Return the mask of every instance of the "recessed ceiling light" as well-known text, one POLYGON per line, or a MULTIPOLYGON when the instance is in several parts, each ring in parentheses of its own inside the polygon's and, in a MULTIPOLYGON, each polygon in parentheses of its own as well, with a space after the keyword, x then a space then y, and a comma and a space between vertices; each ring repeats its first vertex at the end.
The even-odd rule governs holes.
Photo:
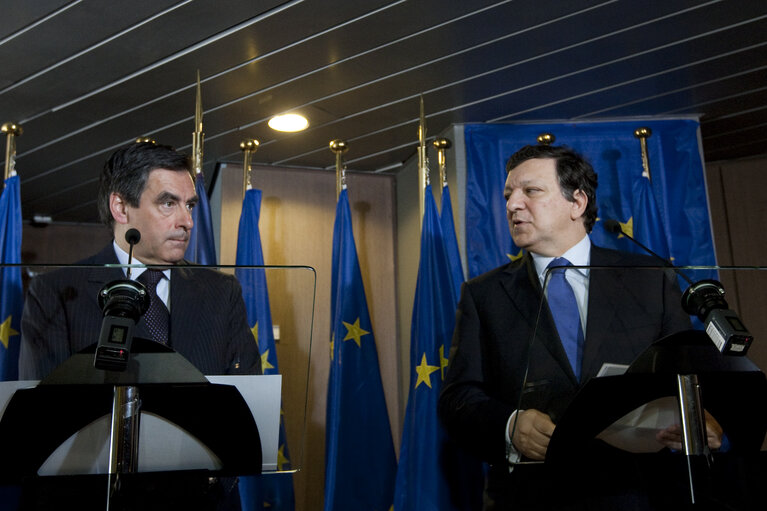
POLYGON ((308 120, 299 114, 291 113, 289 114, 283 114, 272 117, 268 122, 269 127, 277 131, 288 132, 295 132, 305 130, 308 126, 308 120))

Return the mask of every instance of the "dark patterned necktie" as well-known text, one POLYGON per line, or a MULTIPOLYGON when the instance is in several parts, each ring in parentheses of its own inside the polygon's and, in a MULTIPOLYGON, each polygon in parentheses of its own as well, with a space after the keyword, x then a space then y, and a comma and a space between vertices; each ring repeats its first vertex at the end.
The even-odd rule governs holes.
POLYGON ((169 334, 169 311, 163 302, 159 297, 156 290, 158 282, 165 277, 163 272, 158 270, 151 270, 147 269, 136 279, 141 282, 147 287, 150 297, 150 304, 144 316, 145 323, 153 341, 163 344, 168 344, 169 334))
MULTIPOLYGON (((565 268, 559 268, 552 271, 547 290, 547 298, 561 341, 577 379, 580 380, 584 336, 581 325, 579 312, 574 292, 572 288, 565 278, 565 268)), ((566 258, 555 258, 547 267, 551 268, 557 266, 572 266, 566 258)))

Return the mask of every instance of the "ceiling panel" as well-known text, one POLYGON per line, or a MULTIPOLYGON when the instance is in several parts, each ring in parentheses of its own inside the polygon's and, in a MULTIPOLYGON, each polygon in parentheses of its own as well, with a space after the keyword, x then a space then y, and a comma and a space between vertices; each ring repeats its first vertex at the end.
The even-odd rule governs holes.
POLYGON ((423 94, 429 137, 462 122, 507 122, 649 116, 700 115, 704 155, 710 161, 767 154, 767 3, 762 0, 725 1, 679 0, 641 4, 628 0, 579 0, 541 4, 539 0, 407 0, 287 0, 140 0, 126 5, 115 0, 16 1, 0 21, 0 121, 19 121, 26 131, 17 141, 24 218, 43 213, 57 221, 96 222, 94 195, 99 171, 109 153, 142 134, 189 151, 193 121, 196 72, 200 71, 204 112, 205 172, 211 172, 217 161, 239 161, 239 141, 250 136, 262 141, 253 163, 325 169, 334 165, 328 141, 343 137, 351 147, 345 158, 351 170, 392 173, 416 153, 419 98, 423 94), (299 109, 311 119, 308 131, 293 135, 273 132, 264 124, 272 114, 299 109))

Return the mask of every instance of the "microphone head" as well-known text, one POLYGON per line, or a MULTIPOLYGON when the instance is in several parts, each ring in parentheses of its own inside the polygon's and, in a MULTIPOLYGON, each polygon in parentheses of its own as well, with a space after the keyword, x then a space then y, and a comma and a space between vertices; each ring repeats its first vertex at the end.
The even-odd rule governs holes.
POLYGON ((132 228, 127 231, 125 235, 125 239, 131 246, 137 244, 140 240, 141 236, 139 230, 132 228))
POLYGON ((609 232, 617 234, 622 234, 623 232, 619 222, 613 219, 608 219, 603 222, 605 229, 609 232))

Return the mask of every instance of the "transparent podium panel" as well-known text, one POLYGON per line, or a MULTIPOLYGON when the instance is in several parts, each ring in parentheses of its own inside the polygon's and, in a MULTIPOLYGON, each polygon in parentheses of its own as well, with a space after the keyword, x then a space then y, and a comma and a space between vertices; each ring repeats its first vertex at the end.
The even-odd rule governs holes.
POLYGON ((680 462, 683 466, 669 476, 692 484, 695 460, 710 468, 714 457, 723 454, 760 460, 754 472, 764 475, 767 420, 767 322, 765 318, 767 267, 598 267, 558 266, 544 270, 539 282, 532 266, 514 291, 516 312, 526 319, 514 322, 521 327, 509 339, 519 354, 515 420, 510 423, 511 444, 523 447, 516 465, 540 464, 588 473, 591 467, 602 469, 652 460, 663 468, 680 462), (524 456, 524 447, 536 441, 529 432, 545 430, 545 455, 524 456), (537 425, 530 426, 537 410, 537 425))
POLYGON ((5 372, 16 380, 0 383, 0 448, 4 453, 0 466, 2 483, 17 483, 31 477, 60 477, 181 472, 226 477, 266 474, 288 477, 301 468, 303 458, 316 279, 314 268, 302 266, 195 266, 89 265, 47 266, 4 266, 3 312, 6 321, 0 330, 7 358, 18 357, 18 373, 5 372))

